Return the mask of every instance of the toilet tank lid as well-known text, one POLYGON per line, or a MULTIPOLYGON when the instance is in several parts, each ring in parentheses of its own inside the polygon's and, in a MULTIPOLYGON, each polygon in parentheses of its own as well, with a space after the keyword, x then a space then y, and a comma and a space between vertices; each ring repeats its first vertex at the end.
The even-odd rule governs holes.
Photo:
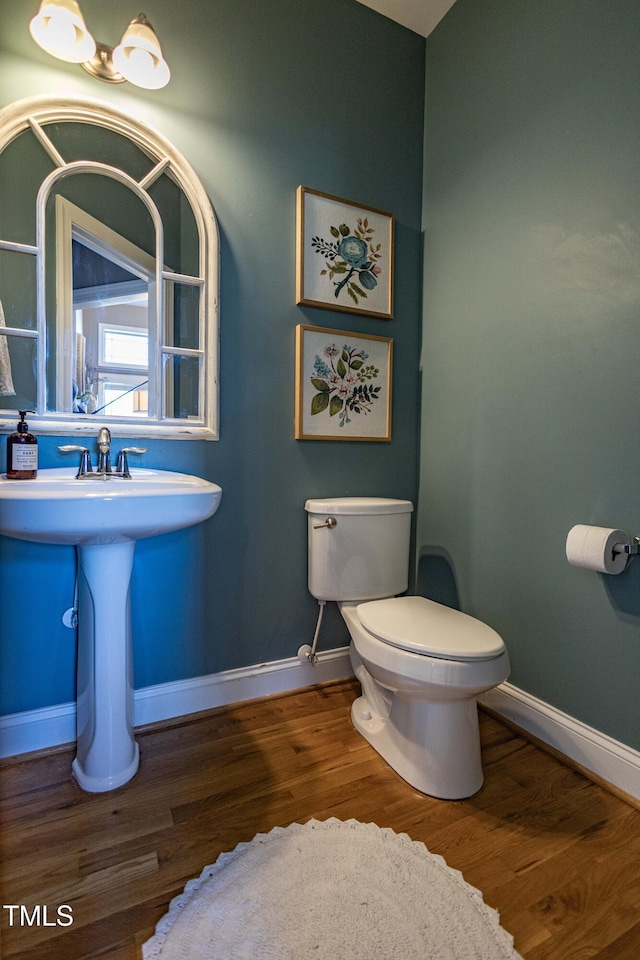
POLYGON ((371 497, 336 497, 338 498, 315 499, 308 499, 305 504, 305 510, 312 514, 363 515, 371 515, 409 513, 413 511, 413 505, 411 501, 399 499, 371 497))

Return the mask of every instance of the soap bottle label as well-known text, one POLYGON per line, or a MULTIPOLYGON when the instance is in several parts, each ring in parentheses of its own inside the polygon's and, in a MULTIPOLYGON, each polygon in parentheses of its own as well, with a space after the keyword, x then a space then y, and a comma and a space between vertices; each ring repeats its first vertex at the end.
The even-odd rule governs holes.
POLYGON ((14 444, 12 447, 12 470, 33 470, 37 469, 38 463, 38 449, 36 444, 14 444))

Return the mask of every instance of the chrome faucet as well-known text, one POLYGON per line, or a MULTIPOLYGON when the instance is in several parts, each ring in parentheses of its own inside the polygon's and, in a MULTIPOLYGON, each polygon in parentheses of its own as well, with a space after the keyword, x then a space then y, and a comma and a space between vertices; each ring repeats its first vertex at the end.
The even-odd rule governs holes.
POLYGON ((126 447, 121 449, 118 455, 116 469, 116 475, 128 480, 131 476, 128 463, 128 454, 131 453, 139 455, 143 454, 147 452, 147 448, 135 447, 126 447))
POLYGON ((98 441, 99 453, 97 471, 102 474, 110 474, 112 471, 110 460, 110 452, 111 434, 108 428, 104 426, 100 428, 98 435, 98 441))
POLYGON ((64 445, 58 447, 58 450, 65 453, 70 452, 80 452, 80 463, 76 475, 76 479, 82 479, 88 476, 94 476, 91 463, 90 452, 88 448, 77 445, 64 445))
POLYGON ((124 447, 119 452, 115 471, 112 470, 110 459, 111 434, 109 428, 102 426, 99 431, 97 440, 99 451, 97 469, 93 472, 91 464, 90 452, 88 448, 76 445, 66 445, 57 447, 62 452, 80 452, 81 456, 80 465, 75 479, 96 479, 101 480, 112 479, 131 479, 127 454, 134 454, 140 455, 146 453, 146 448, 136 447, 124 447))

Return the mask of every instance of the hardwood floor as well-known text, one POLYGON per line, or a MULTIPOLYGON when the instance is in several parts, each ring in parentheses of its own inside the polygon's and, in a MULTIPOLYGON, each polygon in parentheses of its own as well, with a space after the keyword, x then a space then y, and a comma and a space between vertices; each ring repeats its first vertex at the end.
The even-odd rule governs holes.
POLYGON ((0 767, 2 939, 0 953, 4 960, 139 960, 140 948, 183 885, 226 850, 276 826, 333 816, 374 822, 422 841, 482 891, 486 902, 499 910, 503 926, 514 935, 516 948, 526 960, 636 960, 640 955, 640 813, 486 714, 480 714, 486 784, 476 797, 456 803, 425 798, 402 781, 352 728, 348 713, 357 685, 345 682, 233 706, 139 732, 142 766, 136 778, 120 790, 100 795, 85 794, 70 778, 71 749, 0 767), (23 904, 32 925, 19 925, 20 911, 7 906, 23 904), (73 923, 66 926, 68 911, 56 912, 64 903, 72 907, 73 923))

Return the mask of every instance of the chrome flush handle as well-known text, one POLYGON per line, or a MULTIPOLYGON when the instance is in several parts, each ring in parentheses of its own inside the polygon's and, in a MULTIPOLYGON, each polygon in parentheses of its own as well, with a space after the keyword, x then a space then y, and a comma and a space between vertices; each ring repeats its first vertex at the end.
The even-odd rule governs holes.
POLYGON ((324 522, 318 524, 314 524, 312 529, 320 529, 326 527, 330 529, 337 525, 336 519, 332 517, 328 517, 324 522))

